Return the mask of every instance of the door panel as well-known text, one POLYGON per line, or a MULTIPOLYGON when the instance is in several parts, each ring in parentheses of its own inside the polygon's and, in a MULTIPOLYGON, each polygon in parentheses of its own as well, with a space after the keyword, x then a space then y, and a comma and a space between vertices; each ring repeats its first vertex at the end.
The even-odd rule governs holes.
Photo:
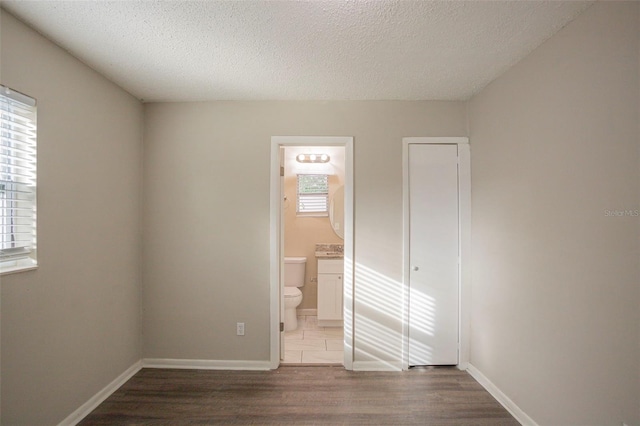
POLYGON ((409 287, 409 365, 452 365, 458 363, 458 272, 459 238, 457 145, 410 144, 409 149, 409 225, 410 229, 409 254, 410 264, 409 287))
POLYGON ((318 273, 318 285, 317 318, 319 321, 330 320, 343 320, 343 291, 342 274, 332 274, 318 273))

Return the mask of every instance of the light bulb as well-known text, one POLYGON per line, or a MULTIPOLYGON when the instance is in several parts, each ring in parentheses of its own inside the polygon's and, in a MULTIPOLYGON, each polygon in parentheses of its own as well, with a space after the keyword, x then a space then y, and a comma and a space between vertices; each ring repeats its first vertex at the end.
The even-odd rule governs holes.
POLYGON ((311 154, 309 158, 310 158, 311 161, 316 161, 316 156, 315 154, 311 154))
POLYGON ((303 162, 305 160, 305 156, 304 154, 300 154, 297 156, 297 160, 300 162, 303 162))
POLYGON ((327 162, 328 160, 328 155, 326 154, 322 154, 321 159, 323 162, 327 162))

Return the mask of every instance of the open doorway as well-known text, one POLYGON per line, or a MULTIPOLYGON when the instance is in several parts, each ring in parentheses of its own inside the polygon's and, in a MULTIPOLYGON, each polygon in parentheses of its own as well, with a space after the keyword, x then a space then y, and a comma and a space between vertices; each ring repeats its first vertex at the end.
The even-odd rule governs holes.
POLYGON ((281 358, 281 363, 298 365, 333 364, 343 365, 343 283, 344 268, 343 263, 344 241, 344 146, 287 146, 281 148, 281 160, 283 172, 283 201, 281 212, 283 216, 284 290, 284 354, 281 358))
POLYGON ((353 254, 353 137, 272 137, 271 168, 271 366, 276 369, 281 363, 310 364, 338 363, 351 370, 353 359, 353 268, 352 264, 353 254))

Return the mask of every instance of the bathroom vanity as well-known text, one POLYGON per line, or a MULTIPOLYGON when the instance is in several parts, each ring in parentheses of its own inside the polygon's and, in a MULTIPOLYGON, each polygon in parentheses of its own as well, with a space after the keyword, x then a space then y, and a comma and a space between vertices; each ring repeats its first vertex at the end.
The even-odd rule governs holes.
POLYGON ((318 299, 317 310, 318 326, 323 327, 339 327, 343 326, 343 280, 344 262, 343 258, 330 258, 318 256, 318 299))

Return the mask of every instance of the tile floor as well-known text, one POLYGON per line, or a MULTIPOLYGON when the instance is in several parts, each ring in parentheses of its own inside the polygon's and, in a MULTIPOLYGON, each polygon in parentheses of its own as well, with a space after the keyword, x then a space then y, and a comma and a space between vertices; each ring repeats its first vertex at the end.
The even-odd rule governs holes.
POLYGON ((297 329, 289 332, 285 332, 285 357, 282 363, 289 364, 343 364, 343 327, 317 327, 317 316, 298 316, 298 325, 297 329))

